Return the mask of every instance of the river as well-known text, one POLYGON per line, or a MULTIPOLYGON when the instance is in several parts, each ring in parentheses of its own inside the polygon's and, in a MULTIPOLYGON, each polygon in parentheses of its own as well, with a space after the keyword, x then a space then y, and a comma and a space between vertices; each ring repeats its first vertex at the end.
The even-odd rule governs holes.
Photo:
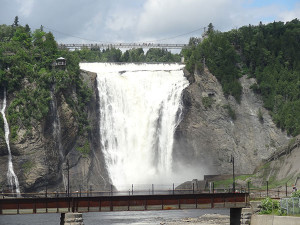
MULTIPOLYGON (((154 211, 132 211, 110 212, 104 212, 84 213, 83 215, 84 225, 125 225, 129 224, 140 225, 144 225, 177 224, 176 221, 187 221, 186 224, 191 224, 189 218, 196 218, 203 215, 208 214, 216 214, 225 215, 229 216, 229 209, 196 209, 192 210, 176 210, 154 211)), ((60 214, 52 214, 39 214, 17 215, 0 215, 0 224, 3 225, 58 225, 60 222, 60 214)), ((204 224, 202 223, 196 223, 199 224, 204 224)))

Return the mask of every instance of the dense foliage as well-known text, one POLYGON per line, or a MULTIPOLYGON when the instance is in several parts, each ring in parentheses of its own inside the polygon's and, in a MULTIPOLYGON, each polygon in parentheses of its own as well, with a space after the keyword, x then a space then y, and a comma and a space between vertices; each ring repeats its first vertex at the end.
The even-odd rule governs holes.
POLYGON ((79 131, 83 133, 84 129, 88 127, 88 123, 84 108, 90 97, 91 92, 80 76, 79 67, 80 58, 70 52, 58 49, 52 33, 47 33, 41 30, 31 31, 28 25, 24 27, 18 25, 17 19, 12 26, 0 25, 0 89, 2 93, 4 87, 7 91, 9 96, 13 96, 12 100, 8 108, 8 120, 10 124, 11 132, 11 137, 15 138, 19 127, 23 127, 27 129, 29 135, 32 126, 46 117, 49 114, 51 97, 50 90, 54 91, 55 96, 63 95, 72 108, 74 117, 77 121, 79 125, 79 131), (68 63, 66 70, 59 70, 54 68, 52 64, 60 56, 65 57, 68 63), (71 91, 75 89, 77 98, 71 98, 71 91))
POLYGON ((191 39, 189 44, 190 48, 185 49, 184 48, 182 52, 184 56, 187 63, 186 65, 188 70, 192 73, 195 69, 199 70, 203 70, 203 64, 207 65, 209 69, 217 78, 220 82, 222 86, 224 93, 226 96, 230 95, 234 96, 237 101, 240 102, 242 88, 238 80, 240 77, 239 71, 237 67, 238 60, 238 56, 234 48, 228 39, 225 33, 218 32, 213 30, 212 26, 207 33, 208 37, 201 41, 195 39, 191 39))
POLYGON ((263 96, 264 106, 272 112, 272 116, 276 124, 282 129, 286 129, 289 134, 296 135, 300 133, 300 24, 299 20, 296 19, 288 23, 279 22, 275 22, 265 25, 260 23, 259 26, 251 26, 243 27, 238 30, 229 33, 229 38, 242 53, 243 57, 243 61, 249 71, 250 75, 257 79, 257 84, 252 87, 255 91, 263 96))
POLYGON ((296 198, 300 198, 300 190, 296 190, 298 191, 293 192, 291 196, 292 197, 296 198))
POLYGON ((280 210, 280 205, 278 200, 274 200, 268 197, 262 200, 262 208, 260 212, 260 214, 269 214, 282 215, 281 208, 280 210))
POLYGON ((77 50, 73 53, 79 57, 81 61, 94 62, 180 62, 181 58, 179 54, 173 54, 165 49, 160 49, 152 48, 147 51, 146 54, 142 48, 133 49, 127 50, 123 53, 120 49, 110 48, 112 49, 104 49, 102 50, 98 48, 94 48, 90 50, 88 49, 77 50))
POLYGON ((207 37, 202 42, 192 39, 190 44, 192 48, 184 50, 183 53, 187 62, 187 68, 191 71, 203 68, 202 64, 204 60, 209 69, 218 79, 222 85, 225 95, 231 94, 239 101, 241 94, 241 86, 238 80, 240 76, 239 70, 250 77, 255 77, 258 82, 251 87, 254 92, 262 95, 264 103, 264 107, 270 110, 273 119, 279 128, 285 129, 289 135, 290 134, 294 136, 300 134, 300 23, 298 18, 286 23, 280 22, 275 22, 265 25, 261 23, 257 26, 245 26, 225 33, 217 32, 212 29, 207 33, 207 37))

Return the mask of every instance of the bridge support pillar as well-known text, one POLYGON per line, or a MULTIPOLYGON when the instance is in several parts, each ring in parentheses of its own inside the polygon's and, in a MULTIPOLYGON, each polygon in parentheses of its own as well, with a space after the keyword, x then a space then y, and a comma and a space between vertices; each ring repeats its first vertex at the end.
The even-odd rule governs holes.
POLYGON ((240 208, 230 208, 230 225, 240 225, 241 223, 241 215, 242 209, 240 208))
POLYGON ((84 225, 83 220, 82 213, 61 213, 60 221, 60 225, 84 225))

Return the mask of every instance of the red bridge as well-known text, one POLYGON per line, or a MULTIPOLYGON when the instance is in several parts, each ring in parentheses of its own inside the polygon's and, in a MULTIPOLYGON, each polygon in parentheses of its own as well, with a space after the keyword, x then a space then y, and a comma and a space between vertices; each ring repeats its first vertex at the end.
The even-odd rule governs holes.
POLYGON ((0 214, 19 214, 52 213, 79 212, 89 212, 112 211, 127 211, 150 210, 190 209, 215 208, 240 208, 247 207, 249 203, 249 197, 248 193, 216 193, 212 194, 191 194, 169 195, 141 195, 119 196, 80 197, 37 198, 8 198, 0 199, 0 214))
MULTIPOLYGON (((49 213, 62 213, 62 218, 65 218, 65 213, 74 212, 84 213, 89 212, 126 211, 160 210, 193 209, 230 208, 230 213, 231 221, 239 221, 241 209, 249 206, 249 193, 215 193, 205 194, 184 194, 162 195, 139 195, 117 196, 106 196, 84 197, 57 197, 11 198, 6 198, 0 199, 0 214, 26 214, 49 213)), ((233 222, 230 224, 240 224, 237 222, 233 222)))

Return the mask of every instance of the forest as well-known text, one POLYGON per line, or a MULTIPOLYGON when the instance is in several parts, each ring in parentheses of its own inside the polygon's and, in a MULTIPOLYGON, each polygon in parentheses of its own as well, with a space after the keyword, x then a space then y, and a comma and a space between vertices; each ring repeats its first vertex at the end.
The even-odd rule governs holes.
POLYGON ((83 62, 163 62, 167 63, 174 62, 180 62, 182 57, 178 54, 173 54, 166 49, 151 48, 145 53, 143 49, 144 48, 140 48, 127 50, 123 53, 120 49, 111 48, 113 49, 102 49, 96 48, 92 49, 87 49, 75 50, 73 53, 83 62))
POLYGON ((262 96, 265 108, 269 110, 274 121, 279 128, 286 130, 289 135, 295 136, 300 134, 300 22, 297 18, 289 22, 275 22, 267 24, 250 25, 246 26, 226 32, 220 32, 215 30, 212 24, 208 25, 208 30, 203 39, 193 38, 190 39, 190 48, 181 51, 185 57, 187 69, 192 72, 196 69, 202 71, 204 63, 217 78, 221 84, 225 95, 232 95, 239 103, 241 99, 242 89, 238 79, 243 75, 256 78, 257 83, 251 86, 254 92, 262 96))

